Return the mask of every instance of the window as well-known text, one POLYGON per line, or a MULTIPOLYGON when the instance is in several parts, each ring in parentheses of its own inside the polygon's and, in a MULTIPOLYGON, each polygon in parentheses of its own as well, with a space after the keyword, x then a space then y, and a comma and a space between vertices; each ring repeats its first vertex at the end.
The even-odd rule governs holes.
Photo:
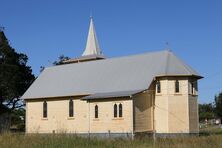
POLYGON ((95 118, 98 118, 98 105, 95 105, 95 118))
POLYGON ((122 104, 119 104, 119 117, 122 117, 122 104))
POLYGON ((157 89, 157 93, 161 93, 161 86, 160 81, 157 81, 156 85, 157 89))
POLYGON ((197 84, 197 82, 195 81, 193 82, 191 82, 191 93, 193 94, 197 94, 198 89, 197 84))
POLYGON ((194 94, 194 83, 192 81, 191 86, 191 93, 194 94))
POLYGON ((70 99, 69 104, 69 117, 73 117, 74 113, 73 105, 73 101, 74 100, 70 99))
POLYGON ((175 82, 175 92, 178 93, 179 93, 180 89, 179 88, 179 81, 177 79, 175 82))
POLYGON ((114 104, 114 118, 118 117, 117 116, 117 104, 114 104))
POLYGON ((47 118, 47 102, 45 100, 43 103, 43 118, 47 118))
POLYGON ((114 105, 114 118, 121 117, 123 116, 123 108, 121 103, 119 105, 115 104, 114 105))

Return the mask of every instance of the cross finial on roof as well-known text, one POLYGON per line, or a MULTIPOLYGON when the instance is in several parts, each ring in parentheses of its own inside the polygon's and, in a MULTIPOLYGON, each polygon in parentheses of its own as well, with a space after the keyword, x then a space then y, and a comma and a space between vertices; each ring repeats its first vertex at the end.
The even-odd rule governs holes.
POLYGON ((101 52, 97 38, 95 29, 93 21, 93 17, 91 15, 90 18, 90 25, 88 35, 86 46, 85 50, 82 55, 82 56, 95 55, 101 55, 101 52))
POLYGON ((166 42, 165 45, 166 45, 166 49, 167 51, 171 51, 170 45, 169 42, 166 42))

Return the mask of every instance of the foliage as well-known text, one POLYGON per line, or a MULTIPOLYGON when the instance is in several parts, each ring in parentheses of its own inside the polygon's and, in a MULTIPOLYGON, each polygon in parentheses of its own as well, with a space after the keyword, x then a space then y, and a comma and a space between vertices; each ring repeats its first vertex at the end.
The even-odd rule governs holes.
POLYGON ((0 115, 7 112, 11 112, 10 111, 5 105, 1 104, 0 105, 0 115))
POLYGON ((64 63, 62 62, 70 59, 70 58, 66 56, 62 55, 60 55, 58 59, 58 61, 57 59, 54 63, 53 61, 53 65, 62 65, 64 63))
POLYGON ((11 115, 11 123, 12 127, 14 127, 19 131, 23 131, 24 133, 25 129, 25 109, 21 108, 13 110, 12 114, 11 115))
POLYGON ((215 113, 218 117, 222 118, 222 92, 220 93, 219 94, 215 96, 215 113))
POLYGON ((222 119, 222 92, 220 93, 217 95, 216 95, 213 103, 205 104, 199 104, 199 119, 200 121, 204 121, 206 119, 212 119, 217 117, 222 119))
POLYGON ((199 119, 200 121, 204 121, 206 119, 213 119, 215 117, 214 110, 214 106, 210 103, 208 104, 199 104, 199 119))
POLYGON ((0 104, 4 104, 12 110, 13 110, 22 106, 24 105, 22 104, 20 98, 21 96, 27 89, 34 80, 35 78, 33 74, 32 73, 31 67, 27 66, 28 56, 22 53, 18 53, 10 46, 8 41, 3 31, 1 29, 0 31, 0 104))
MULTIPOLYGON (((63 62, 70 59, 68 56, 60 55, 57 60, 53 62, 53 64, 54 66, 59 65, 65 64, 63 62)), ((46 68, 44 66, 40 66, 40 73, 46 68)))

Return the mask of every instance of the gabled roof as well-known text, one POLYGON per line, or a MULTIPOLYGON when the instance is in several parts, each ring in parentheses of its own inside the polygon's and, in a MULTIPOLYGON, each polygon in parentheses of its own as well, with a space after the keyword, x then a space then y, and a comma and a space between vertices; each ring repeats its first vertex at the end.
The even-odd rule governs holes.
POLYGON ((80 63, 76 63, 63 65, 50 67, 45 69, 25 93, 22 98, 29 99, 35 98, 56 97, 71 96, 86 95, 102 93, 131 91, 140 90, 146 90, 150 85, 155 77, 162 76, 195 76, 200 79, 202 77, 194 70, 177 57, 170 51, 164 50, 166 51, 153 52, 136 55, 129 56, 116 58, 111 58, 102 60, 92 61, 80 63))

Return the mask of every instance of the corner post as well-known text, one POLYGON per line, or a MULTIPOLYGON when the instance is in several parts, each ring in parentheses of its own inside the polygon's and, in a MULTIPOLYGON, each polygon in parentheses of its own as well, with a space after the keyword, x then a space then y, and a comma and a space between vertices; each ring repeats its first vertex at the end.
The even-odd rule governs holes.
POLYGON ((134 132, 134 113, 135 115, 134 111, 135 113, 134 106, 134 100, 133 96, 130 96, 130 97, 132 100, 132 110, 131 108, 132 112, 132 116, 131 114, 132 118, 130 119, 132 119, 131 124, 132 130, 131 135, 131 139, 134 140, 134 135, 135 137, 134 132))

